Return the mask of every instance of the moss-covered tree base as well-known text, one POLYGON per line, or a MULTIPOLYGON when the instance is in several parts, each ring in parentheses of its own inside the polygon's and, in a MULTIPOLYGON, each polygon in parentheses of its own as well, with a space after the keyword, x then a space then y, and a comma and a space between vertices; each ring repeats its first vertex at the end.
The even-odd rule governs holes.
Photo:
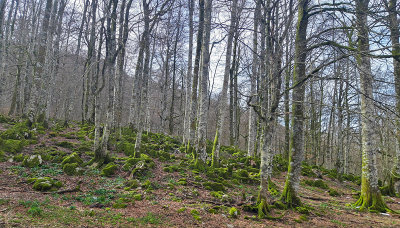
POLYGON ((284 204, 289 208, 295 208, 302 205, 300 198, 297 197, 295 190, 292 185, 289 184, 288 181, 286 181, 284 189, 280 198, 280 201, 284 204))
POLYGON ((355 207, 359 207, 358 209, 361 211, 367 210, 371 212, 393 212, 393 210, 389 209, 385 202, 383 200, 382 196, 380 192, 373 192, 369 191, 368 193, 361 194, 360 198, 358 200, 354 205, 355 207))
POLYGON ((265 197, 261 196, 261 194, 259 194, 257 201, 258 214, 258 218, 262 219, 270 217, 268 215, 268 214, 270 211, 267 201, 265 197))

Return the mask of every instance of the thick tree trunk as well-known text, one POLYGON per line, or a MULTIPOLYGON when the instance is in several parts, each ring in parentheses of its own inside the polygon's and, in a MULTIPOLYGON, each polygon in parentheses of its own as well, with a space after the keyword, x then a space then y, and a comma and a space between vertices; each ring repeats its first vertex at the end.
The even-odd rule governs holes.
POLYGON ((294 73, 293 78, 293 83, 294 87, 292 95, 292 112, 293 114, 292 119, 293 133, 290 140, 290 151, 288 172, 283 192, 282 191, 281 201, 291 207, 295 207, 301 205, 301 202, 297 195, 301 172, 301 164, 304 158, 304 108, 305 86, 304 81, 306 74, 306 67, 305 65, 307 53, 307 37, 306 39, 308 22, 308 8, 309 0, 299 0, 298 11, 298 20, 295 43, 294 73))
POLYGON ((368 14, 368 8, 369 0, 356 0, 356 27, 358 34, 358 51, 356 55, 357 64, 360 77, 361 103, 361 121, 362 155, 362 161, 361 194, 359 199, 355 204, 355 206, 359 206, 361 210, 366 209, 373 211, 385 212, 389 210, 382 198, 378 184, 378 174, 376 156, 378 148, 375 140, 374 117, 373 90, 373 82, 374 80, 372 75, 370 58, 367 54, 369 51, 369 37, 367 20, 368 14))

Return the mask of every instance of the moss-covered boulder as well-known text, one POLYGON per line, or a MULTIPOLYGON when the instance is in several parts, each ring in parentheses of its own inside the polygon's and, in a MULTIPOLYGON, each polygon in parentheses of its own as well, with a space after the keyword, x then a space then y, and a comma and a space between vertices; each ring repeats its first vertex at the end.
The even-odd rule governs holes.
POLYGON ((124 183, 125 187, 126 186, 125 190, 128 190, 135 189, 140 186, 140 184, 138 180, 134 179, 130 180, 129 180, 124 183))
POLYGON ((1 139, 0 137, 0 150, 4 151, 6 153, 11 154, 15 154, 22 151, 23 148, 26 144, 26 140, 12 139, 1 139))
POLYGON ((237 210, 237 208, 233 207, 231 209, 230 207, 229 213, 229 217, 234 218, 238 218, 239 214, 240 216, 240 211, 237 210))
POLYGON ((28 179, 28 183, 33 183, 33 184, 32 188, 37 191, 55 191, 62 187, 63 186, 61 182, 57 180, 53 179, 49 177, 41 177, 39 178, 32 178, 28 179))
POLYGON ((66 163, 68 164, 64 164, 63 168, 63 172, 66 174, 71 176, 76 175, 82 175, 84 170, 80 167, 78 163, 66 163))
POLYGON ((18 154, 14 156, 13 159, 15 162, 22 162, 24 160, 25 156, 22 154, 18 154))
POLYGON ((108 164, 102 169, 102 170, 100 175, 103 176, 109 177, 115 174, 115 173, 118 169, 118 166, 112 162, 108 164))
POLYGON ((74 153, 70 154, 70 155, 65 157, 61 163, 62 165, 76 163, 80 165, 84 162, 83 161, 80 157, 75 151, 74 153))
POLYGON ((36 167, 42 164, 43 160, 42 161, 41 155, 33 155, 25 157, 22 163, 22 166, 31 168, 36 167))

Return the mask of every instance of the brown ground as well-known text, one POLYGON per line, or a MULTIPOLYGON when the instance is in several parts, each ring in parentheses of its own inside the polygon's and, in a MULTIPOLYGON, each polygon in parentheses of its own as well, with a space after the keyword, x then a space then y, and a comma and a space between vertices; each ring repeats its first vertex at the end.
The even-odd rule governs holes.
MULTIPOLYGON (((123 184, 124 180, 128 178, 124 172, 120 171, 112 178, 99 177, 98 173, 93 172, 83 176, 67 176, 60 171, 60 167, 49 164, 44 168, 32 169, 21 167, 20 163, 9 161, 0 163, 0 227, 167 227, 302 227, 400 227, 400 216, 396 214, 380 214, 364 212, 360 212, 349 205, 355 201, 352 189, 359 190, 358 186, 349 182, 337 182, 326 177, 322 178, 330 187, 342 193, 340 197, 330 197, 326 190, 302 185, 299 195, 303 203, 314 208, 308 216, 303 216, 307 221, 301 220, 301 214, 293 210, 283 211, 274 208, 271 215, 278 216, 284 213, 283 218, 276 220, 258 219, 250 219, 255 215, 242 210, 241 205, 248 203, 257 190, 257 186, 244 184, 227 191, 228 195, 233 199, 228 203, 223 203, 210 195, 209 191, 200 186, 193 184, 193 174, 190 170, 186 172, 188 181, 188 186, 175 185, 171 190, 167 184, 183 178, 179 172, 167 173, 162 170, 164 164, 156 159, 156 167, 149 175, 151 182, 157 184, 159 188, 148 193, 139 187, 134 191, 143 195, 143 200, 128 203, 127 208, 115 209, 110 205, 94 204, 89 205, 76 200, 78 196, 87 196, 91 190, 100 189, 115 190, 113 202, 126 193, 123 184), (80 191, 61 193, 42 193, 33 190, 31 185, 26 182, 27 177, 33 176, 50 176, 63 182, 65 187, 59 190, 74 189, 80 181, 80 191), (217 214, 208 213, 208 209, 218 205, 235 206, 242 212, 238 219, 230 218, 225 210, 217 214), (40 202, 41 214, 36 216, 30 212, 32 206, 26 205, 35 200, 40 202), (199 210, 201 219, 197 221, 190 213, 192 209, 199 210), (192 194, 195 189, 199 192, 199 197, 192 194), (181 207, 186 207, 186 211, 178 212, 181 207), (242 200, 242 193, 246 193, 246 200, 242 200)), ((39 138, 39 144, 43 143, 47 146, 54 146, 55 141, 68 141, 80 144, 79 140, 60 137, 51 138, 47 134, 39 138)), ((385 197, 388 206, 395 210, 400 210, 400 198, 385 197)), ((281 191, 284 181, 284 173, 273 179, 281 191)), ((36 145, 26 147, 22 153, 30 153, 36 145)), ((70 151, 64 148, 58 148, 61 150, 70 151)), ((67 132, 78 130, 68 129, 67 132)), ((1 124, 0 129, 5 129, 1 124)), ((86 161, 90 158, 84 157, 86 161)))

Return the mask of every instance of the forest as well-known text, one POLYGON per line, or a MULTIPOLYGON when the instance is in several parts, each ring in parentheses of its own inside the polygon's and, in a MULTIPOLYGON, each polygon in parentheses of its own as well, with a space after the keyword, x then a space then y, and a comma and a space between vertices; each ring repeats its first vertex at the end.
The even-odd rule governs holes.
POLYGON ((400 227, 400 1, 394 0, 88 0, 0 0, 0 227, 300 227, 400 227))

